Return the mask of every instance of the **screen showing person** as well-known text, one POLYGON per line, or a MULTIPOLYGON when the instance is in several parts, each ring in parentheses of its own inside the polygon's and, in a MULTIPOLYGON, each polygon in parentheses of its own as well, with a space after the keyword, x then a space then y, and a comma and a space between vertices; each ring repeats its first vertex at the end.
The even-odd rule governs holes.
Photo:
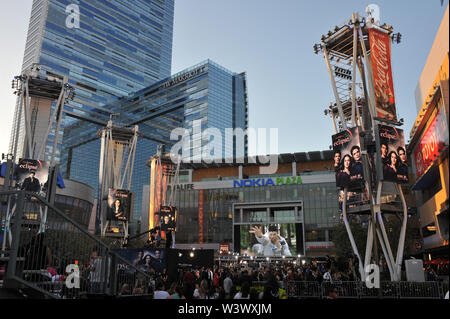
MULTIPOLYGON (((281 235, 282 230, 282 226, 286 229, 288 225, 276 225, 265 226, 259 225, 261 226, 250 226, 248 233, 254 235, 253 240, 245 245, 243 245, 241 241, 241 247, 245 247, 249 248, 246 254, 259 256, 270 257, 292 256, 292 253, 288 243, 288 239, 287 239, 281 235)), ((295 237, 295 228, 291 224, 288 235, 291 242, 293 237, 295 237)))

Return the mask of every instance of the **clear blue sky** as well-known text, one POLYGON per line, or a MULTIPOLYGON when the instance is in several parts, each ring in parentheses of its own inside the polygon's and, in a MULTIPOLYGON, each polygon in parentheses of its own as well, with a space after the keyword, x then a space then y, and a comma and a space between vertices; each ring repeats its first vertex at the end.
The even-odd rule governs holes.
MULTIPOLYGON (((390 0, 368 1, 346 0, 341 1, 325 0, 312 1, 292 0, 175 0, 175 12, 172 72, 173 74, 209 58, 234 72, 247 72, 250 119, 249 126, 257 128, 279 128, 279 153, 303 151, 326 150, 331 143, 332 127, 330 118, 324 116, 323 111, 334 98, 325 63, 321 55, 315 55, 311 46, 320 42, 321 35, 348 20, 353 12, 359 12, 364 15, 366 4, 375 3, 380 6, 381 21, 394 26, 394 31, 402 33, 402 42, 392 47, 392 64, 398 117, 405 119, 406 138, 416 117, 414 94, 416 86, 447 5, 448 0, 441 6, 441 0, 390 0)), ((0 53, 0 90, 1 104, 0 130, 0 152, 7 152, 15 101, 11 88, 11 78, 19 72, 22 61, 32 0, 16 0, 3 3, 0 15, 0 28, 3 49, 0 53)))

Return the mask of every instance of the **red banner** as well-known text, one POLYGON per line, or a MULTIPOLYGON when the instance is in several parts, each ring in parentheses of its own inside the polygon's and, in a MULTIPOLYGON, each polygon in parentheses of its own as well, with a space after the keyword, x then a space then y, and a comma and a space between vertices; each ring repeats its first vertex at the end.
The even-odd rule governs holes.
POLYGON ((417 179, 423 175, 428 168, 439 155, 445 146, 445 142, 447 138, 448 130, 444 116, 440 109, 431 121, 429 126, 426 130, 417 146, 414 151, 414 158, 416 169, 416 173, 417 179))
POLYGON ((392 74, 391 63, 390 38, 388 34, 372 27, 369 31, 369 35, 371 52, 371 56, 373 79, 376 102, 377 117, 395 121, 397 121, 392 74))
POLYGON ((199 243, 203 243, 204 238, 203 237, 204 230, 203 227, 203 190, 199 190, 199 203, 198 216, 199 234, 199 243))

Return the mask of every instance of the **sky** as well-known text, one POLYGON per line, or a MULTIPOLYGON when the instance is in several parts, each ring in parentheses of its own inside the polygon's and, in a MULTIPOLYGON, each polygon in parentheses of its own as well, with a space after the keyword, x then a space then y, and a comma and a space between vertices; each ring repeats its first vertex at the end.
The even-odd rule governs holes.
MULTIPOLYGON (((395 33, 402 33, 402 43, 392 45, 392 67, 398 118, 404 118, 405 124, 402 128, 407 138, 417 115, 414 92, 449 0, 441 4, 441 0, 380 0, 376 1, 346 0, 323 0, 317 1, 293 0, 175 0, 172 74, 209 59, 234 72, 246 72, 249 104, 249 126, 255 128, 278 128, 278 152, 282 153, 327 150, 331 144, 331 136, 334 132, 331 120, 323 112, 334 98, 329 76, 322 54, 314 55, 313 44, 319 43, 322 35, 350 19, 353 12, 358 12, 365 17, 365 6, 375 2, 380 7, 381 23, 392 25, 395 33)), ((0 32, 3 44, 0 53, 0 153, 7 154, 15 103, 11 82, 12 78, 20 72, 31 8, 32 0, 16 0, 3 3, 0 12, 0 32)))

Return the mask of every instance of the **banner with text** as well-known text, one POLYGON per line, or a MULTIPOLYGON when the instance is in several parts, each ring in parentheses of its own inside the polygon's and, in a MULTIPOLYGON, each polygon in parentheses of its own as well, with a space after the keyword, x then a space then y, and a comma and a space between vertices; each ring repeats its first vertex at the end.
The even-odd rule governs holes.
POLYGON ((388 120, 397 121, 394 90, 393 84, 391 62, 391 53, 390 38, 389 34, 380 30, 373 28, 369 29, 370 47, 374 89, 375 92, 377 117, 386 119, 388 120))

